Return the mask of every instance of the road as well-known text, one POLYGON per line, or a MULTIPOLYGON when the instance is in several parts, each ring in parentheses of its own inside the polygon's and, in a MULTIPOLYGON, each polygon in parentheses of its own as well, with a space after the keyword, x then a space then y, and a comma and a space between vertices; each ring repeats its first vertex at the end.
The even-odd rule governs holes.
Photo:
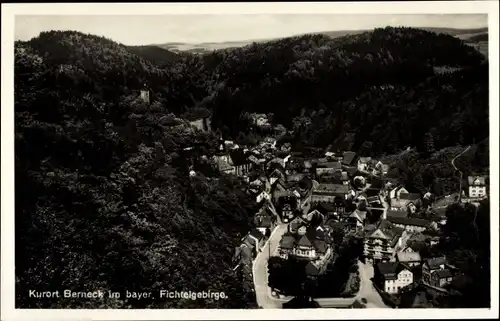
MULTIPOLYGON (((283 304, 292 299, 292 297, 283 297, 279 298, 271 296, 271 291, 268 285, 268 272, 267 263, 270 255, 274 255, 277 250, 282 236, 287 230, 287 224, 280 223, 275 229, 261 251, 257 256, 253 263, 253 276, 257 303, 259 307, 266 309, 281 309, 283 304)), ((360 275, 360 288, 358 294, 352 298, 319 298, 315 299, 322 308, 344 308, 353 304, 355 300, 360 300, 363 298, 367 299, 366 308, 387 308, 377 291, 373 286, 371 279, 373 276, 373 266, 358 261, 358 267, 360 275)), ((303 207, 303 213, 307 214, 310 206, 309 201, 307 205, 303 207)))
POLYGON ((367 300, 366 307, 369 308, 389 308, 384 303, 380 295, 373 285, 371 279, 374 275, 374 270, 372 265, 358 262, 359 271, 360 275, 360 289, 358 293, 354 299, 360 300, 364 298, 367 300))
POLYGON ((273 253, 276 251, 282 236, 287 230, 287 224, 279 224, 273 232, 260 253, 257 256, 253 263, 253 274, 256 298, 258 306, 266 309, 275 308, 282 309, 282 302, 272 297, 268 285, 268 273, 267 264, 269 257, 269 253, 273 253))
POLYGON ((386 199, 386 198, 381 195, 379 195, 379 198, 384 208, 384 211, 382 215, 382 218, 387 219, 387 212, 390 208, 389 204, 386 199))
MULTIPOLYGON (((258 306, 265 308, 282 308, 282 304, 289 301, 292 298, 280 299, 271 296, 271 291, 268 285, 268 271, 267 264, 270 254, 272 255, 276 252, 283 234, 287 231, 287 224, 280 223, 273 232, 263 248, 262 252, 259 253, 253 263, 253 274, 256 297, 258 306)), ((303 215, 308 214, 310 207, 310 192, 301 204, 302 206, 303 215)))

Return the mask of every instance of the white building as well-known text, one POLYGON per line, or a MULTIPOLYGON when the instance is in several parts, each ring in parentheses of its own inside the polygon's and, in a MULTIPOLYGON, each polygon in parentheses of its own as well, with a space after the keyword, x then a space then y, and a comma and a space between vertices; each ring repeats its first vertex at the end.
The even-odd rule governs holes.
POLYGON ((469 176, 468 178, 469 192, 469 197, 472 198, 482 198, 486 196, 487 194, 486 184, 485 180, 486 181, 484 176, 469 176))
POLYGON ((385 263, 380 263, 375 266, 375 280, 378 285, 381 289, 387 293, 392 294, 397 294, 403 288, 413 283, 413 274, 410 268, 406 264, 398 262, 383 262, 385 263))

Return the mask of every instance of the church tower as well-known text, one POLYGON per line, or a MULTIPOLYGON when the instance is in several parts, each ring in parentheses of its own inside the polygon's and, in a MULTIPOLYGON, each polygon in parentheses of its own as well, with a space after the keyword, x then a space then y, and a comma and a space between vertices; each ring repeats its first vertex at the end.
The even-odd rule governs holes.
POLYGON ((150 102, 150 94, 149 90, 146 85, 145 83, 143 89, 141 89, 140 96, 143 101, 147 104, 151 103, 150 102))

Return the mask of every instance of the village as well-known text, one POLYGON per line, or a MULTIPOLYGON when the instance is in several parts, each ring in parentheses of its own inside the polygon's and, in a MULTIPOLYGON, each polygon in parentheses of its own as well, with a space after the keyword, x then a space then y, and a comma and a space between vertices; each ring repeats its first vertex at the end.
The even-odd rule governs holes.
MULTIPOLYGON (((332 226, 342 226, 346 235, 354 236, 361 240, 363 248, 359 266, 363 266, 365 278, 367 297, 374 297, 380 307, 385 307, 380 297, 389 298, 418 284, 440 291, 447 291, 461 276, 445 257, 434 257, 423 260, 412 244, 422 242, 431 246, 439 242, 439 227, 447 223, 443 203, 449 203, 449 198, 438 200, 429 192, 424 195, 409 192, 397 179, 385 177, 390 167, 375 159, 358 155, 352 151, 332 148, 325 150, 322 157, 304 157, 303 153, 291 151, 288 145, 277 146, 276 138, 267 137, 256 147, 249 149, 221 139, 218 152, 212 159, 219 172, 240 176, 248 185, 248 191, 260 206, 254 217, 254 226, 235 248, 234 260, 236 269, 241 269, 248 280, 254 281, 258 304, 264 307, 281 307, 275 302, 283 302, 285 297, 267 285, 267 261, 270 257, 278 256, 284 259, 292 258, 307 261, 306 274, 313 277, 322 275, 335 258, 336 247, 333 243, 332 226), (435 214, 432 220, 414 217, 420 211, 431 211, 435 214), (370 294, 369 289, 378 293, 370 294)), ((475 204, 488 196, 484 176, 468 177, 468 185, 458 201, 475 204)))

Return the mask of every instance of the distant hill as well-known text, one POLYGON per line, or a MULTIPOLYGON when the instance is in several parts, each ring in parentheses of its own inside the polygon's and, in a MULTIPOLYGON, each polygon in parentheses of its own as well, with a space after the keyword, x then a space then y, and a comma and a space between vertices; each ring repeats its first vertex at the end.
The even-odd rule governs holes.
POLYGON ((177 53, 167 50, 167 49, 152 45, 148 45, 146 46, 127 46, 127 48, 130 52, 147 60, 157 65, 162 66, 166 65, 172 62, 180 60, 183 57, 177 53))
MULTIPOLYGON (((276 40, 282 38, 272 38, 268 39, 258 39, 237 41, 219 42, 190 43, 176 42, 172 42, 161 44, 153 45, 176 53, 183 52, 200 53, 202 54, 210 52, 214 50, 227 49, 247 46, 255 42, 258 43, 262 43, 276 40)), ((488 32, 488 28, 463 29, 451 28, 423 27, 419 29, 440 34, 446 34, 465 40, 488 32)), ((373 29, 367 29, 363 30, 348 30, 326 31, 312 32, 309 34, 320 34, 332 38, 338 38, 350 35, 351 36, 373 31, 373 29)), ((305 34, 300 34, 292 36, 294 37, 301 36, 305 34)))
POLYGON ((472 36, 467 39, 468 41, 477 42, 487 42, 488 40, 488 33, 482 33, 480 34, 479 34, 472 36))

